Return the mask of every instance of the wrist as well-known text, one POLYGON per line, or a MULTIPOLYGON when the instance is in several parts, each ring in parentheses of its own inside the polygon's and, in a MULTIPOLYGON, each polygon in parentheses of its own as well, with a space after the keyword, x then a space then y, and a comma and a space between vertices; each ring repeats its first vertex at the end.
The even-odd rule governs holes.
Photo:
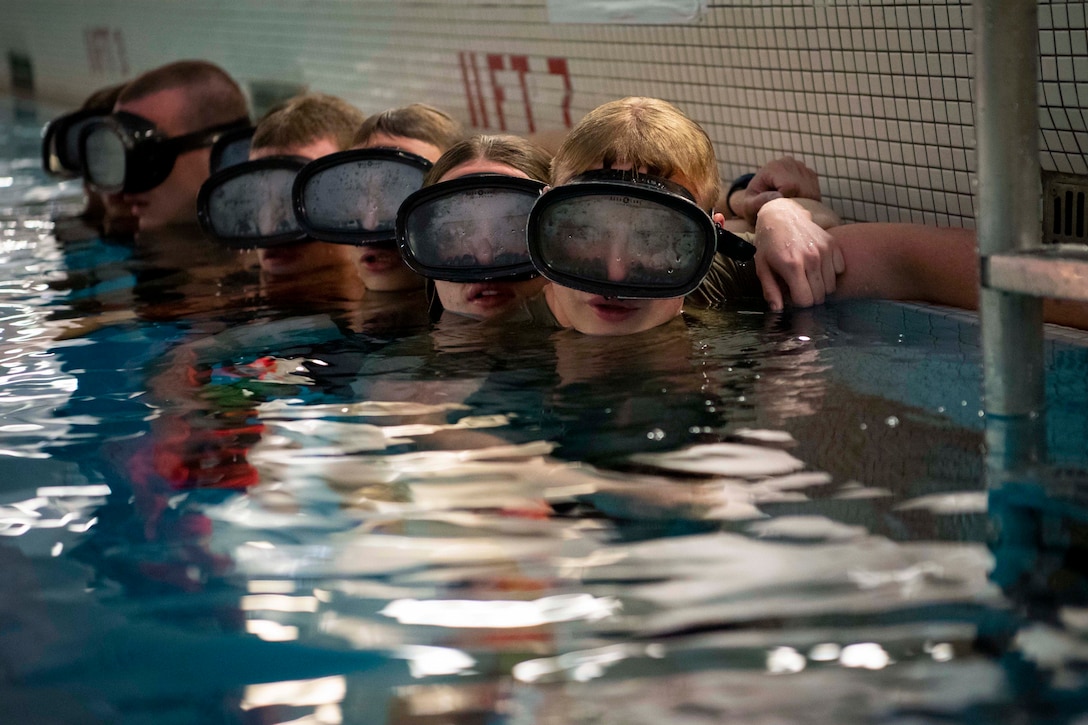
POLYGON ((754 173, 748 173, 738 177, 732 182, 726 195, 726 207, 734 217, 741 217, 742 215, 738 213, 731 203, 731 199, 734 193, 746 189, 755 175, 754 173))

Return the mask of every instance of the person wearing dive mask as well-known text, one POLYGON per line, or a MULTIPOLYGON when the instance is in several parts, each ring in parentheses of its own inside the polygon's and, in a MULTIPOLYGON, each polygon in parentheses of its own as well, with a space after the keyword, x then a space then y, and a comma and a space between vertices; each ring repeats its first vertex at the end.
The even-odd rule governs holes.
POLYGON ((84 179, 99 193, 120 194, 138 220, 139 233, 171 226, 196 224, 196 198, 201 185, 209 175, 210 146, 223 134, 249 125, 246 99, 236 82, 218 66, 202 61, 187 60, 168 64, 144 73, 125 86, 118 98, 113 114, 92 123, 82 130, 79 145, 84 165, 84 179))
POLYGON ((748 240, 721 229, 722 216, 707 213, 721 192, 717 166, 710 140, 700 127, 670 104, 654 99, 625 99, 597 107, 572 130, 552 160, 552 187, 535 203, 527 225, 527 241, 534 268, 553 283, 545 286, 540 300, 526 308, 531 318, 589 334, 614 335, 637 333, 663 324, 681 314, 685 296, 698 290, 707 278, 727 288, 730 297, 758 295, 759 286, 752 265, 745 263, 755 251, 748 240))
MULTIPOLYGON (((745 248, 734 239, 709 230, 705 222, 712 218, 715 229, 725 222, 721 214, 701 217, 690 209, 708 210, 721 193, 716 161, 706 133, 678 109, 663 100, 633 97, 607 103, 590 112, 570 133, 552 161, 552 187, 534 206, 527 226, 529 250, 536 268, 551 281, 542 294, 553 324, 596 335, 627 335, 660 326, 680 315, 686 299, 712 303, 743 298, 769 298, 763 274, 756 275, 757 263, 773 271, 793 269, 798 247, 812 256, 802 266, 812 294, 791 304, 802 308, 833 297, 908 300, 971 308, 978 306, 979 266, 973 230, 910 224, 854 223, 822 229, 807 209, 785 197, 761 205, 751 240, 756 249, 756 262, 744 261, 745 248), (707 273, 705 256, 716 235, 717 248, 707 273)), ((1047 320, 1080 327, 1088 326, 1088 304, 1051 302, 1043 308, 1047 320)))
POLYGON ((444 310, 470 318, 485 319, 501 313, 512 305, 538 294, 546 281, 533 270, 525 243, 525 224, 529 210, 544 187, 549 168, 550 154, 524 139, 510 135, 477 135, 450 147, 427 174, 423 188, 403 202, 397 218, 398 241, 405 263, 432 281, 432 317, 444 310))
MULTIPOLYGON (((57 179, 73 179, 83 176, 83 162, 80 156, 79 143, 82 130, 91 122, 111 114, 124 87, 123 83, 97 90, 89 96, 78 110, 56 117, 47 124, 42 133, 42 151, 43 171, 57 179)), ((78 220, 103 236, 122 239, 131 237, 136 231, 137 221, 120 194, 99 193, 84 181, 86 205, 78 220)), ((70 224, 59 225, 54 231, 58 238, 77 238, 70 235, 81 233, 70 224)))
MULTIPOLYGON (((417 103, 387 110, 369 117, 358 129, 351 145, 356 152, 389 150, 411 155, 397 157, 404 162, 424 160, 424 173, 452 145, 464 137, 462 125, 443 111, 424 104, 417 103)), ((361 210, 360 226, 382 229, 382 233, 373 235, 370 240, 360 241, 359 259, 360 273, 367 288, 377 291, 398 291, 421 288, 425 280, 404 265, 396 248, 393 226, 397 210, 406 195, 382 183, 386 193, 363 193, 366 209, 361 210), (366 218, 375 216, 382 218, 371 220, 366 218)), ((390 166, 390 175, 407 180, 407 176, 392 169, 409 173, 401 166, 390 166)), ((422 182, 422 174, 412 188, 402 187, 409 193, 417 189, 422 182)), ((358 158, 365 158, 366 154, 358 153, 358 158)))
POLYGON ((274 107, 258 122, 251 141, 249 161, 230 166, 215 173, 202 186, 198 200, 198 212, 201 223, 209 235, 228 245, 240 248, 256 248, 263 279, 271 284, 295 283, 324 294, 334 291, 339 295, 356 299, 362 294, 353 247, 314 240, 299 226, 293 210, 292 190, 297 173, 312 160, 330 155, 347 148, 355 131, 366 118, 363 113, 342 99, 324 94, 312 93, 292 98, 274 107))

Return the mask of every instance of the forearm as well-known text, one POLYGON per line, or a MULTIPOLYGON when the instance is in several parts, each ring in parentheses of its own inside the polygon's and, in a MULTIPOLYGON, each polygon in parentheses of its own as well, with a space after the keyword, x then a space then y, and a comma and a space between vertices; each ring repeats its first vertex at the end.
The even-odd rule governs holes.
POLYGON ((932 227, 923 225, 874 223, 870 224, 850 224, 832 228, 829 232, 843 254, 846 270, 837 280, 836 297, 863 297, 921 301, 972 309, 977 308, 979 280, 978 259, 974 231, 965 229, 932 227))

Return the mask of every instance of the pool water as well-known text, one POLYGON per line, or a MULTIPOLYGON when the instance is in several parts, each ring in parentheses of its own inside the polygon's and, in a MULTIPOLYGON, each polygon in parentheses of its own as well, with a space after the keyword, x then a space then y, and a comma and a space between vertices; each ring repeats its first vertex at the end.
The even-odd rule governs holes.
POLYGON ((447 319, 432 326, 402 299, 375 295, 354 304, 299 294, 278 300, 262 289, 250 258, 191 237, 123 242, 81 237, 57 218, 79 212, 80 184, 48 181, 37 168, 38 128, 55 110, 9 99, 0 103, 0 629, 0 721, 26 723, 999 723, 1088 721, 1088 590, 1085 579, 1088 350, 1080 334, 1053 330, 1048 341, 1048 463, 995 484, 987 474, 977 320, 972 314, 883 302, 840 303, 781 315, 741 307, 701 313, 639 336, 611 340, 532 329, 499 329, 447 319))

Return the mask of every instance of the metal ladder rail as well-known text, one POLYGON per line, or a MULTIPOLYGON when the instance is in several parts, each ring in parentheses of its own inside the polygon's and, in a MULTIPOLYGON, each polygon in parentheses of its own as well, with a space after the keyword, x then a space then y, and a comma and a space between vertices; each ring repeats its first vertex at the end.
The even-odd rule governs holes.
POLYGON ((978 178, 978 209, 977 230, 981 271, 980 310, 988 465, 992 477, 1030 464, 1044 455, 1045 427, 1045 379, 1043 336, 1043 296, 1088 299, 1088 253, 1081 249, 1041 248, 1040 177, 1037 73, 1039 32, 1036 0, 974 0, 978 178))

